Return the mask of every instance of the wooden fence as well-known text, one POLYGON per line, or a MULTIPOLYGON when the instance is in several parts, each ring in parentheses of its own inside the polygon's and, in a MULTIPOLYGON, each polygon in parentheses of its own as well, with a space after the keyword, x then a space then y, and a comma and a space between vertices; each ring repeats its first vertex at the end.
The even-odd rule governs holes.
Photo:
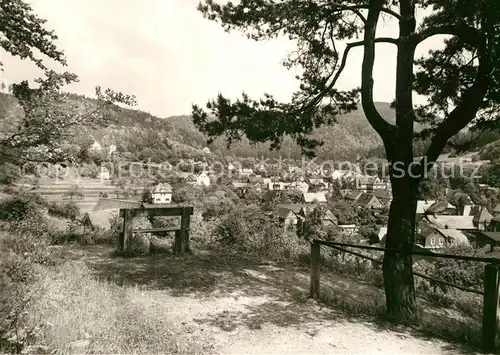
POLYGON ((436 258, 445 258, 449 259, 473 261, 486 263, 484 277, 484 291, 467 288, 440 280, 414 271, 414 275, 423 278, 468 292, 478 294, 483 296, 482 339, 482 343, 483 351, 490 352, 499 348, 500 340, 500 260, 495 258, 487 258, 446 254, 440 254, 421 251, 411 251, 407 252, 399 250, 363 245, 352 244, 318 240, 314 240, 311 244, 311 267, 310 290, 310 297, 318 299, 320 295, 320 276, 321 254, 321 245, 339 250, 371 261, 381 265, 382 261, 345 248, 348 247, 369 250, 375 250, 387 252, 408 253, 414 255, 436 258))
POLYGON ((157 206, 141 206, 140 208, 120 209, 120 217, 124 218, 123 229, 119 235, 119 239, 117 244, 118 248, 118 252, 125 253, 130 250, 130 243, 133 233, 151 233, 158 232, 175 231, 174 253, 177 255, 182 255, 189 250, 190 217, 193 213, 193 207, 187 206, 163 206, 161 207, 157 206), (163 216, 181 216, 181 221, 180 226, 174 227, 147 228, 145 229, 133 229, 132 222, 134 218, 141 217, 161 217, 163 216))

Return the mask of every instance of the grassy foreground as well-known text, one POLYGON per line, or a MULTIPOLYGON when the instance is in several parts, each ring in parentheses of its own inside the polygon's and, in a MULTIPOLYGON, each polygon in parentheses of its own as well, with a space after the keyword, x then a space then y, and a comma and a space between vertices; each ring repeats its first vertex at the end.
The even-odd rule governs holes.
POLYGON ((26 310, 24 321, 28 327, 34 330, 32 344, 38 344, 22 352, 38 353, 43 349, 57 353, 125 353, 129 354, 152 353, 209 353, 210 345, 191 338, 186 333, 183 325, 161 316, 161 305, 148 301, 148 294, 137 287, 121 287, 95 278, 84 262, 78 261, 71 261, 51 270, 47 269, 38 286, 39 294, 26 310))

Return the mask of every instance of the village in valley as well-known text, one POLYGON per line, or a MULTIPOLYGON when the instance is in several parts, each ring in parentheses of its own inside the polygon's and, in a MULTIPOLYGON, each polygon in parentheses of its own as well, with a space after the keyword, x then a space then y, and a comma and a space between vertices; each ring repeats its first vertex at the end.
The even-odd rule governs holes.
MULTIPOLYGON (((240 199, 259 204, 265 211, 273 203, 284 233, 297 231, 316 208, 320 216, 321 232, 317 237, 329 238, 333 235, 342 235, 349 241, 384 246, 387 229, 387 217, 392 197, 390 179, 383 174, 363 173, 360 162, 337 163, 340 169, 335 169, 336 164, 289 160, 263 159, 253 165, 245 160, 229 162, 225 158, 214 155, 206 146, 201 152, 204 157, 198 160, 192 158, 179 160, 174 163, 136 163, 120 162, 115 144, 103 149, 97 141, 90 148, 95 151, 106 151, 110 161, 93 168, 93 172, 82 178, 83 167, 48 165, 41 170, 45 184, 40 185, 40 179, 35 176, 36 186, 26 184, 17 186, 53 201, 68 201, 78 207, 80 213, 76 221, 86 228, 108 230, 112 228, 110 217, 117 216, 120 209, 138 207, 146 205, 175 205, 184 201, 174 197, 174 190, 197 189, 204 192, 204 197, 208 200, 218 190, 233 192, 240 199), (73 197, 71 190, 79 191, 73 197), (346 216, 345 210, 350 210, 350 216, 346 216)), ((500 256, 494 246, 500 245, 500 203, 489 203, 475 204, 472 198, 460 189, 445 188, 439 199, 418 199, 416 209, 417 229, 416 250, 421 248, 431 252, 439 252, 455 245, 474 246, 483 250, 487 256, 500 256)), ((470 153, 457 158, 448 153, 441 156, 437 165, 442 173, 447 167, 449 173, 460 162, 460 169, 473 172, 491 161, 471 158, 477 153, 470 153)), ((499 189, 480 182, 480 176, 469 179, 480 193, 495 192, 499 189)), ((206 208, 202 199, 196 202, 202 210, 206 208)), ((33 179, 28 176, 24 180, 29 181, 33 179)))
POLYGON ((500 353, 500 1, 496 0, 328 0, 168 1, 126 2, 122 0, 0 0, 0 353, 32 355, 81 354, 454 354, 500 353))

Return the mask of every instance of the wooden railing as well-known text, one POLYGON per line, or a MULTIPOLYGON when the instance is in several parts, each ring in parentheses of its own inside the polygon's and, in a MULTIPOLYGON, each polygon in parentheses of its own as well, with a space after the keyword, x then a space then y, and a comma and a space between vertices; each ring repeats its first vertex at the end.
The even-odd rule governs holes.
POLYGON ((482 337, 482 343, 483 351, 490 352, 499 348, 500 342, 500 260, 495 258, 489 258, 433 253, 422 251, 406 251, 363 245, 352 244, 318 240, 314 240, 311 244, 311 263, 310 298, 320 299, 320 276, 321 254, 321 245, 339 250, 371 261, 378 264, 382 264, 382 261, 363 254, 346 249, 345 247, 369 250, 375 250, 387 252, 408 253, 412 255, 459 260, 473 261, 486 263, 484 277, 484 286, 483 291, 479 290, 466 288, 462 286, 446 282, 414 271, 413 275, 423 278, 451 287, 459 289, 463 291, 478 294, 483 296, 482 337))
POLYGON ((124 218, 123 229, 119 235, 119 239, 117 244, 118 252, 123 253, 127 253, 130 249, 130 243, 133 233, 149 233, 175 231, 174 252, 177 255, 182 255, 189 250, 190 217, 193 213, 193 207, 187 206, 141 206, 143 207, 128 209, 120 209, 120 217, 124 218), (133 229, 132 224, 133 219, 139 217, 162 217, 165 216, 181 216, 181 224, 177 227, 146 228, 144 229, 133 229))

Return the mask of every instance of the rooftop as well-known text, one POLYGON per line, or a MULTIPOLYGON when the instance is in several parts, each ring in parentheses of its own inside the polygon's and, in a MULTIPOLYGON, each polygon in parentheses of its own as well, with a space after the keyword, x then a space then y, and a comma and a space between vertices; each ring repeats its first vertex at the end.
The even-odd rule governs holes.
POLYGON ((441 229, 451 229, 466 230, 470 230, 475 229, 473 222, 473 216, 452 216, 444 215, 436 216, 428 215, 427 218, 430 223, 435 227, 441 229))

